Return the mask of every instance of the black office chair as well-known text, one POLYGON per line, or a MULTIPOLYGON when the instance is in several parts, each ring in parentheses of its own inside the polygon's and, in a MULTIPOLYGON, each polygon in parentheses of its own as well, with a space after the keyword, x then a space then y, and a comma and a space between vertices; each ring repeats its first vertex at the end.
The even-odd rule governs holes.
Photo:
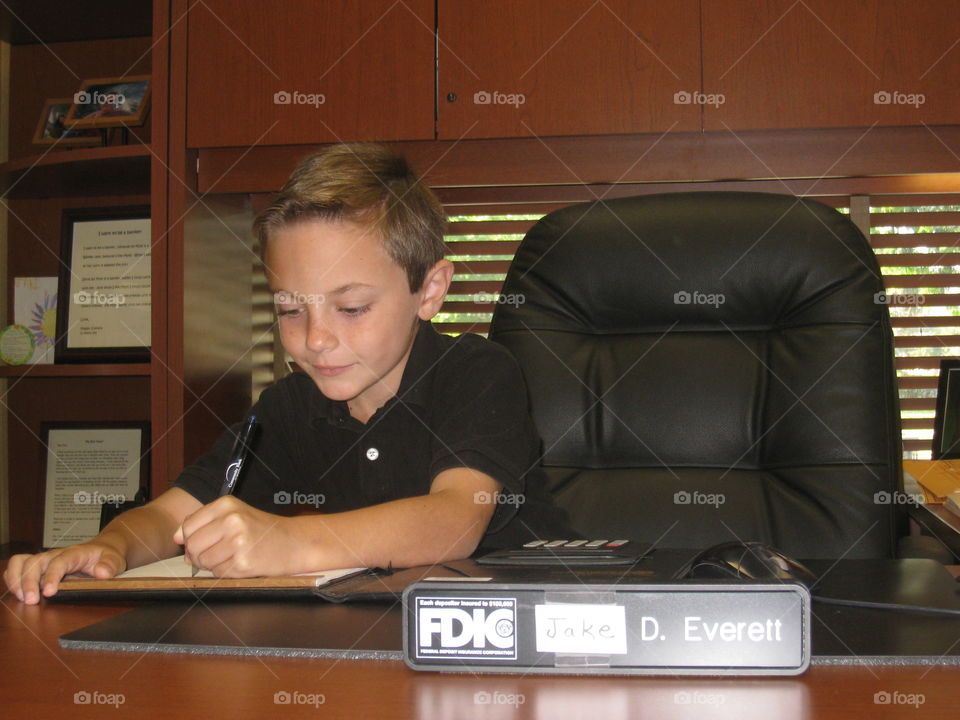
POLYGON ((670 547, 699 548, 737 539, 761 541, 799 558, 892 557, 906 529, 902 501, 901 440, 892 337, 879 266, 865 238, 849 219, 819 202, 774 194, 711 192, 642 196, 572 206, 547 215, 527 233, 508 272, 503 293, 519 302, 497 305, 489 337, 509 348, 521 364, 528 384, 532 412, 543 441, 543 464, 555 499, 569 512, 575 528, 590 537, 626 537, 670 547))

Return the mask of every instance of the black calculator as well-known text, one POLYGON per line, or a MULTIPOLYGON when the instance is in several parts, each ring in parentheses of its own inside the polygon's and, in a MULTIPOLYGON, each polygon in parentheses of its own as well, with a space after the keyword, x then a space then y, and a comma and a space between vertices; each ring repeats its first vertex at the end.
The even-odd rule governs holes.
POLYGON ((481 565, 554 566, 614 565, 634 565, 650 551, 650 544, 621 539, 613 540, 600 539, 588 540, 584 539, 570 540, 536 540, 529 542, 518 548, 500 550, 478 557, 475 561, 481 565))

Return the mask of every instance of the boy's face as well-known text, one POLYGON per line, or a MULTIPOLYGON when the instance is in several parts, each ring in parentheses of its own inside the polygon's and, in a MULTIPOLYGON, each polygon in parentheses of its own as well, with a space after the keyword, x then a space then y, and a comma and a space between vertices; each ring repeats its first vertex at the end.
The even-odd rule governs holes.
POLYGON ((405 271, 389 257, 375 229, 347 221, 308 220, 284 227, 272 233, 266 257, 267 274, 275 300, 282 344, 301 369, 309 375, 326 398, 348 402, 351 414, 364 422, 397 391, 416 331, 418 318, 429 319, 439 310, 449 282, 452 265, 443 259, 431 271, 421 290, 411 294, 405 271), (447 280, 440 288, 435 277, 438 267, 447 280))

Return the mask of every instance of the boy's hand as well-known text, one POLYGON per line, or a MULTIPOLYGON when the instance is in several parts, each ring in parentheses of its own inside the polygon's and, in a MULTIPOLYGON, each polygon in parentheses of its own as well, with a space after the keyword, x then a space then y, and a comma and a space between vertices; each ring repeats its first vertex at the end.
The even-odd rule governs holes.
POLYGON ((41 553, 14 555, 10 560, 4 575, 4 580, 10 591, 27 604, 38 604, 41 591, 44 598, 56 594, 61 578, 70 573, 83 573, 99 579, 111 578, 126 569, 125 558, 112 546, 106 543, 92 541, 87 543, 60 548, 41 553))
POLYGON ((185 559, 198 567, 209 569, 215 576, 235 578, 284 575, 303 571, 295 566, 298 542, 290 519, 258 510, 230 495, 219 498, 186 517, 173 538, 175 542, 184 546, 185 559))

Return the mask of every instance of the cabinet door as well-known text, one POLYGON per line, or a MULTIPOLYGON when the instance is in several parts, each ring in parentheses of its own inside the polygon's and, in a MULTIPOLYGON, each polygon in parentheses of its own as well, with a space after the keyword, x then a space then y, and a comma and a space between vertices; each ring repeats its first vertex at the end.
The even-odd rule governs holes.
POLYGON ((434 0, 363 0, 208 0, 192 5, 189 13, 187 83, 188 145, 194 147, 239 146, 363 140, 433 139, 434 135, 434 0))
POLYGON ((699 0, 607 0, 595 3, 578 0, 438 0, 439 60, 438 134, 440 138, 533 136, 632 133, 700 129, 700 57, 699 0))
POLYGON ((955 87, 960 70, 960 3, 953 0, 749 0, 703 0, 703 41, 704 89, 707 94, 722 98, 722 102, 705 105, 704 121, 706 130, 829 127, 883 126, 957 123, 960 119, 960 100, 955 87))

